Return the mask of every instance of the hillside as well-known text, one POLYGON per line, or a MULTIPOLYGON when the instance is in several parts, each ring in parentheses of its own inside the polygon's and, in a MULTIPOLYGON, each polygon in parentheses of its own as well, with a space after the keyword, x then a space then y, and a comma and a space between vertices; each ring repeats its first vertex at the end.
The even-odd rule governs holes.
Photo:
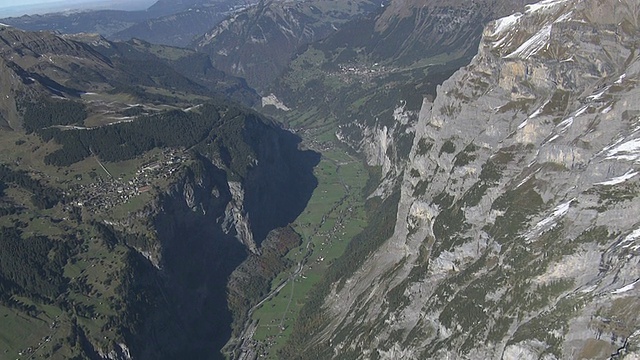
POLYGON ((125 41, 135 38, 158 44, 187 47, 195 37, 200 36, 212 28, 234 11, 241 9, 246 6, 246 2, 235 0, 214 1, 204 0, 182 1, 164 1, 160 0, 144 11, 101 10, 85 11, 73 11, 7 18, 0 19, 0 23, 8 24, 27 31, 56 31, 66 34, 88 33, 99 34, 113 40, 120 40, 125 41))
MULTIPOLYGON (((19 357, 125 359, 222 358, 220 350, 231 335, 233 316, 239 316, 249 306, 241 303, 230 305, 227 296, 228 279, 247 258, 250 262, 239 270, 262 277, 261 287, 268 286, 274 275, 250 264, 258 261, 282 270, 290 265, 272 256, 297 245, 296 234, 286 227, 301 213, 318 183, 312 172, 319 154, 298 148, 300 138, 280 128, 275 122, 229 100, 173 69, 185 57, 203 58, 198 53, 139 42, 113 43, 94 37, 92 45, 47 32, 27 32, 4 26, 0 31, 0 86, 2 90, 0 144, 0 307, 0 348, 4 356, 19 357)), ((237 290, 248 300, 257 295, 249 289, 237 290)))

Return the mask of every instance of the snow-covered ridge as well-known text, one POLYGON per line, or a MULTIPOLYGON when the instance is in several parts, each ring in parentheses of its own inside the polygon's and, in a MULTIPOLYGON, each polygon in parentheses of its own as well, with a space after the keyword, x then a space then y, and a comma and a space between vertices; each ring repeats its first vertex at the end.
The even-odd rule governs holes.
POLYGON ((551 36, 553 25, 558 23, 572 20, 573 10, 566 11, 565 8, 569 8, 568 4, 572 0, 544 0, 535 4, 527 5, 524 13, 516 13, 494 21, 493 25, 488 28, 493 30, 485 34, 491 39, 492 47, 502 50, 508 55, 503 55, 504 58, 513 59, 521 59, 525 60, 538 53, 542 50, 548 47, 551 36), (523 22, 527 22, 528 26, 522 26, 523 22))
POLYGON ((517 13, 498 19, 494 23, 494 30, 491 36, 495 36, 509 29, 515 25, 522 16, 522 13, 517 13))
POLYGON ((548 25, 543 28, 521 45, 513 52, 504 57, 509 58, 518 58, 527 59, 533 55, 537 54, 541 50, 547 45, 550 38, 552 25, 548 25))

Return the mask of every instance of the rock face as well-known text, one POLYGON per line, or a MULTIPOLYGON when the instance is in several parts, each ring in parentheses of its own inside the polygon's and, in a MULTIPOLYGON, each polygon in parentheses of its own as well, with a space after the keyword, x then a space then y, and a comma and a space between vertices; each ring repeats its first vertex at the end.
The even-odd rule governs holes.
MULTIPOLYGON (((261 243, 271 231, 289 224, 304 208, 317 182, 311 171, 320 159, 317 153, 299 150, 297 137, 270 124, 248 119, 244 125, 244 140, 255 152, 256 159, 244 178, 231 178, 230 171, 216 158, 201 157, 157 200, 153 213, 143 215, 152 219, 157 241, 149 242, 151 248, 137 248, 156 268, 137 269, 138 281, 154 283, 161 289, 160 293, 152 285, 150 291, 158 298, 149 302, 158 304, 157 308, 146 309, 140 313, 145 319, 143 328, 129 339, 134 358, 172 359, 185 356, 191 358, 219 358, 221 348, 231 335, 232 316, 228 304, 227 283, 232 273, 249 256, 257 257, 262 251, 261 243)), ((279 246, 278 241, 272 239, 270 247, 279 246)))
MULTIPOLYGON (((320 42, 313 43, 295 57, 288 68, 272 87, 272 91, 280 101, 278 116, 289 118, 293 124, 313 113, 318 118, 335 120, 339 128, 336 134, 341 141, 364 155, 369 166, 380 166, 380 175, 385 185, 379 191, 387 193, 395 185, 409 154, 423 97, 433 97, 437 86, 459 68, 467 64, 476 53, 484 25, 490 21, 521 8, 527 1, 486 0, 463 3, 456 1, 411 0, 407 1, 392 1, 369 16, 360 18, 346 24, 320 42)), ((263 100, 263 106, 274 102, 263 100)), ((314 124, 305 125, 300 128, 314 127, 314 124)))
POLYGON ((330 288, 323 307, 324 326, 312 332, 306 344, 331 357, 378 358, 561 359, 637 356, 640 348, 639 254, 640 248, 638 181, 640 154, 639 60, 637 52, 640 20, 640 6, 633 0, 545 0, 487 25, 476 57, 439 87, 434 100, 424 99, 409 159, 403 178, 394 234, 355 271, 330 288))

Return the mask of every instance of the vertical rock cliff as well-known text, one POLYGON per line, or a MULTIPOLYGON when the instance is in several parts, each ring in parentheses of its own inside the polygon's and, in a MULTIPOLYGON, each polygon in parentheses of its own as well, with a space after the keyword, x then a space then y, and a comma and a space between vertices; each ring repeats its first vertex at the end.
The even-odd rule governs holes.
POLYGON ((544 0, 487 25, 476 57, 439 87, 435 99, 423 101, 409 160, 402 183, 394 234, 353 273, 344 275, 329 287, 323 302, 319 328, 308 330, 302 351, 337 358, 376 358, 561 359, 637 356, 640 348, 639 253, 640 249, 638 181, 640 152, 639 58, 638 53, 640 6, 635 0, 544 0))
MULTIPOLYGON (((151 215, 157 240, 149 242, 150 248, 137 249, 151 261, 145 262, 135 271, 140 288, 151 294, 146 305, 155 305, 139 311, 143 326, 132 330, 130 347, 136 358, 223 358, 219 351, 231 335, 232 314, 229 309, 227 287, 230 276, 250 254, 260 255, 262 242, 272 230, 288 225, 303 210, 317 182, 311 171, 320 158, 317 153, 297 149, 299 140, 296 136, 258 118, 249 116, 230 121, 239 123, 237 137, 230 141, 244 141, 226 149, 234 156, 239 156, 238 149, 247 148, 251 151, 242 153, 249 159, 241 159, 240 164, 248 163, 246 169, 227 163, 237 161, 207 150, 207 145, 202 145, 196 159, 156 202, 151 215)), ((270 247, 280 246, 277 239, 272 239, 270 247)))

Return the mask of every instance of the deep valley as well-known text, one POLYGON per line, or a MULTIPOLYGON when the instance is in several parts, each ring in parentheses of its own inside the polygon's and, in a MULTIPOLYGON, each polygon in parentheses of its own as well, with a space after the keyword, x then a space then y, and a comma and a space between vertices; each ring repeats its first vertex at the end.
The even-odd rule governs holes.
POLYGON ((159 1, 146 10, 69 12, 2 19, 0 33, 0 358, 34 359, 637 359, 640 355, 640 216, 640 56, 640 4, 635 0, 479 0, 463 3, 446 0, 159 1))

